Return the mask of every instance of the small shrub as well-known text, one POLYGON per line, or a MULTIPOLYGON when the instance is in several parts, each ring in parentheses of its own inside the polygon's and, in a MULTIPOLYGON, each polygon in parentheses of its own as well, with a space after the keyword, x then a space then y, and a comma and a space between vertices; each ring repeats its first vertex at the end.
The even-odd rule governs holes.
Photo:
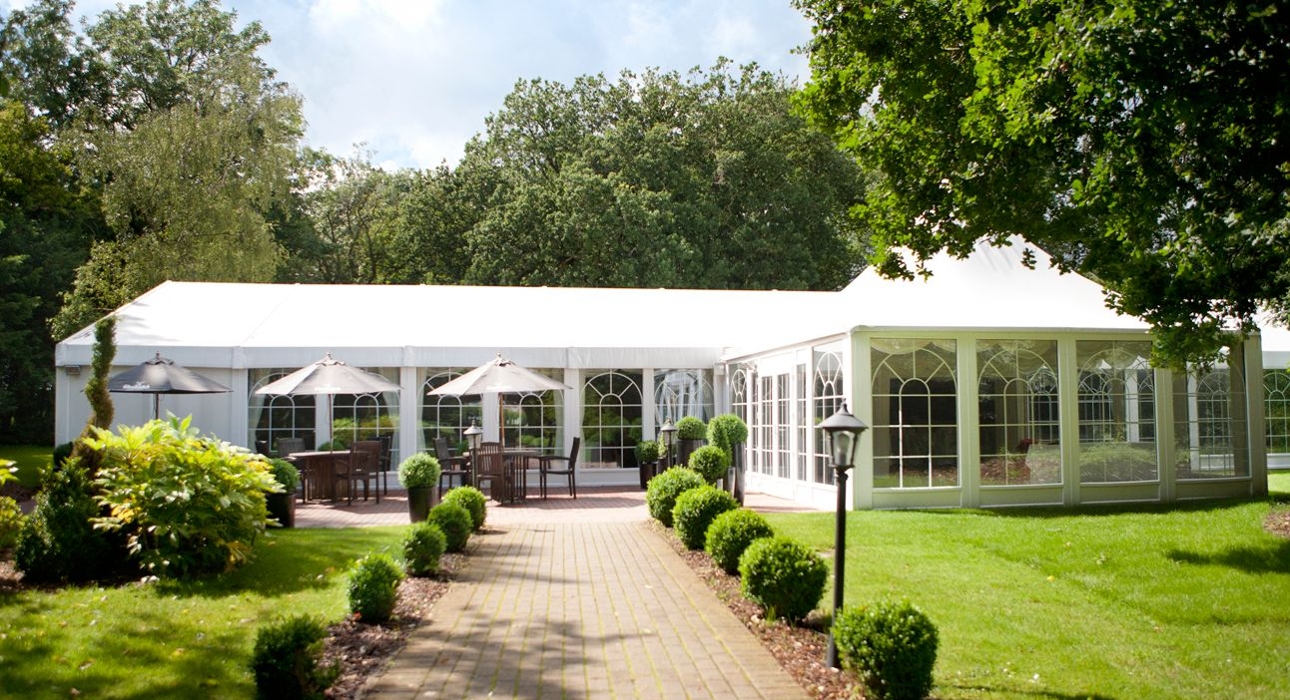
POLYGON ((14 546, 24 521, 24 516, 16 501, 12 498, 7 496, 0 496, 0 551, 8 550, 14 546))
POLYGON ((738 504, 729 493, 710 485, 707 485, 683 492, 677 499, 673 510, 673 522, 677 536, 689 550, 700 550, 704 547, 707 529, 718 515, 739 508, 738 504))
POLYGON ((719 514, 708 528, 705 537, 705 550, 722 569, 732 575, 738 572, 740 557, 750 544, 759 539, 773 536, 774 532, 767 520, 760 513, 747 509, 741 508, 719 514))
POLYGON ((350 577, 348 588, 348 596, 351 612, 357 613, 361 621, 372 624, 379 624, 388 620, 393 612, 397 597, 397 588, 404 574, 389 555, 381 553, 374 553, 359 559, 350 577))
POLYGON ((679 440, 702 440, 706 437, 707 429, 706 424, 699 418, 695 416, 684 416, 677 421, 675 425, 677 432, 675 437, 679 440))
POLYGON ((440 463, 436 457, 428 453, 420 452, 406 458, 398 465, 398 477, 400 484, 406 488, 428 488, 437 487, 440 479, 441 469, 440 463))
POLYGON ((487 500, 482 491, 472 486, 459 486, 448 491, 443 498, 443 502, 456 504, 461 506, 469 512, 472 522, 472 531, 479 531, 485 523, 487 514, 487 500))
POLYGON ((677 497, 690 489, 706 485, 703 477, 693 470, 686 468, 673 468, 664 471, 649 481, 646 496, 646 502, 650 515, 661 522, 666 527, 672 527, 673 510, 677 497))
POLYGON ((95 529, 92 521, 99 513, 99 508, 91 495, 89 477, 77 458, 69 458, 61 469, 43 473, 42 487, 36 497, 34 510, 24 521, 19 531, 14 553, 15 565, 30 582, 86 581, 112 573, 125 557, 125 552, 117 548, 115 540, 103 531, 95 529))
POLYGON ((644 440, 637 443, 636 448, 636 452, 639 463, 644 464, 658 462, 661 456, 662 447, 658 441, 650 440, 644 440))
POLYGON ((422 522, 412 525, 402 544, 406 568, 410 575, 419 577, 431 575, 438 570, 440 560, 446 550, 447 540, 445 535, 438 525, 431 522, 422 522))
POLYGON ((758 539, 750 544, 740 559, 741 589, 744 595, 761 606, 768 615, 794 621, 803 619, 816 607, 823 595, 829 569, 827 564, 807 546, 784 536, 758 539))
POLYGON ((730 465, 730 458, 727 452, 721 448, 711 445, 707 445, 698 448, 690 455, 688 467, 697 472, 710 484, 714 484, 720 479, 726 476, 730 465))
POLYGON ((250 666, 256 683, 256 697, 262 700, 320 699, 324 697, 324 691, 336 677, 338 669, 318 667, 327 630, 321 619, 301 615, 278 620, 257 630, 250 666))
POLYGON ((844 665, 855 671, 866 689, 866 696, 878 700, 920 700, 926 697, 933 685, 933 672, 938 646, 938 634, 935 626, 925 614, 908 602, 885 602, 870 606, 844 607, 833 623, 833 633, 839 656, 844 665))
POLYGON ((99 504, 109 509, 109 514, 95 519, 96 526, 125 535, 130 554, 139 559, 148 571, 159 576, 184 578, 224 572, 251 560, 255 539, 264 531, 268 517, 264 493, 278 488, 263 458, 213 437, 199 436, 189 418, 151 421, 138 427, 120 426, 117 433, 95 428, 93 437, 81 441, 102 455, 96 485, 99 504))
POLYGON ((746 423, 734 413, 728 413, 716 416, 708 422, 706 435, 708 444, 721 448, 728 454, 733 454, 733 446, 745 442, 748 435, 748 429, 746 423))
POLYGON ((431 509, 427 521, 437 525, 447 538, 447 552, 459 553, 464 551, 473 527, 473 520, 469 511, 460 505, 450 502, 442 502, 431 509))
POLYGON ((287 493, 292 493, 299 487, 301 478, 298 468, 286 460, 274 458, 269 460, 270 471, 275 480, 282 488, 287 493))

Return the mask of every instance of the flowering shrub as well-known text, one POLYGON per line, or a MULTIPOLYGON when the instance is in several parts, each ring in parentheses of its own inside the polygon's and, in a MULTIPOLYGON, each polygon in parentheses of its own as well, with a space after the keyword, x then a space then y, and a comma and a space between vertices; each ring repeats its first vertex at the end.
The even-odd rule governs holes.
POLYGON ((121 426, 117 434, 98 428, 85 444, 101 454, 96 499, 110 510, 108 515, 94 519, 97 527, 126 534, 128 551, 152 574, 167 577, 190 577, 223 572, 249 561, 255 539, 265 530, 267 515, 264 492, 281 492, 283 487, 274 480, 263 457, 212 437, 199 436, 188 419, 154 420, 137 427, 121 426))

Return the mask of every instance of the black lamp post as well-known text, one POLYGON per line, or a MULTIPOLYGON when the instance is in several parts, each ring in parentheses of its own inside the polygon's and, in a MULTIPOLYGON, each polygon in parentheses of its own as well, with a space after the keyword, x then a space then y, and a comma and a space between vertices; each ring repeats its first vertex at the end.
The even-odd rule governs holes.
MULTIPOLYGON (((843 588, 844 584, 846 488, 849 471, 853 465, 856 445, 859 437, 868 427, 848 411, 844 402, 840 410, 818 425, 826 434, 836 475, 837 500, 835 534, 833 605, 833 619, 835 623, 843 604, 843 588)), ((830 629, 825 662, 832 668, 841 668, 834 637, 830 629)))
POLYGON ((669 468, 672 466, 671 457, 672 449, 676 431, 675 427, 669 416, 663 425, 659 430, 659 434, 662 439, 665 455, 666 466, 663 468, 669 468))
POLYGON ((480 442, 482 438, 483 431, 472 418, 472 423, 470 427, 465 430, 463 434, 467 439, 470 451, 471 479, 471 484, 474 485, 473 470, 474 472, 475 456, 478 451, 480 442))

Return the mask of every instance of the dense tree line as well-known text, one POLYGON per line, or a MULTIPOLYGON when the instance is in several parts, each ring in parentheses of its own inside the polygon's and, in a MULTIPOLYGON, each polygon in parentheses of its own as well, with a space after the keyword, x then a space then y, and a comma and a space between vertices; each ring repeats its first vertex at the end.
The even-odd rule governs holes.
POLYGON ((1156 329, 1157 359, 1174 363, 1211 356, 1231 340, 1224 329, 1249 329, 1261 306, 1287 317, 1290 269, 1290 3, 1219 0, 1006 0, 994 3, 977 0, 794 0, 816 27, 809 51, 813 76, 802 101, 815 122, 832 131, 841 145, 876 173, 870 195, 856 213, 875 233, 877 261, 889 274, 912 274, 891 251, 898 246, 913 249, 921 261, 942 249, 961 254, 983 237, 999 242, 1017 233, 1056 256, 1062 267, 1091 276, 1107 286, 1110 306, 1148 320, 1156 329))
POLYGON ((829 289, 845 284, 861 260, 864 241, 845 212, 861 200, 861 170, 790 108, 794 87, 782 77, 721 61, 706 71, 588 76, 566 85, 541 80, 521 81, 468 147, 461 163, 425 170, 382 171, 360 147, 346 157, 303 147, 301 99, 258 54, 270 38, 256 21, 243 24, 215 0, 156 0, 104 12, 75 28, 72 0, 41 0, 0 18, 0 441, 46 441, 52 432, 53 344, 164 280, 633 286, 829 289))

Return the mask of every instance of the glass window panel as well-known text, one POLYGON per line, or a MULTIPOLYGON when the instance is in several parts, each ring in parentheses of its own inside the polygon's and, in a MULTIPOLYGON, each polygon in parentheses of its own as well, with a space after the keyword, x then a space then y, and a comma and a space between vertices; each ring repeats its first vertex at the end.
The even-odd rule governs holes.
POLYGON ((585 450, 584 464, 589 468, 606 467, 637 468, 635 447, 641 438, 641 422, 644 408, 641 393, 642 375, 641 371, 608 370, 591 374, 584 387, 583 435, 585 450))
POLYGON ((1061 484, 1057 382, 1057 343, 1053 340, 979 340, 977 344, 980 465, 981 484, 988 485, 1061 484), (1030 451, 1041 451, 1036 445, 1047 448, 1043 468, 1034 468, 1030 461, 1030 451))
POLYGON ((874 339, 871 344, 871 357, 874 425, 875 487, 922 488, 933 486, 952 486, 959 484, 957 433, 957 392, 955 375, 956 343, 952 340, 904 339, 874 339), (891 474, 899 475, 898 483, 891 483, 891 474))
MULTIPOLYGON (((814 392, 812 425, 818 424, 839 410, 844 402, 844 391, 841 352, 813 349, 813 384, 814 392)), ((828 453, 827 441, 822 430, 814 430, 813 482, 833 485, 835 478, 831 457, 828 453)))
POLYGON ((460 454, 470 448, 463 432, 473 423, 482 428, 483 424, 481 398, 477 396, 461 396, 431 395, 427 393, 466 373, 470 368, 432 368, 424 370, 426 377, 422 384, 420 433, 418 447, 422 449, 433 448, 434 439, 444 437, 451 448, 456 448, 460 454))
POLYGON ((1175 454, 1177 475, 1180 480, 1249 476, 1249 460, 1243 444, 1232 437, 1245 433, 1245 422, 1239 409, 1243 398, 1243 381, 1239 372, 1220 366, 1205 370, 1193 369, 1184 375, 1174 375, 1175 454))
POLYGON ((1158 480, 1156 456, 1154 421, 1154 378, 1149 364, 1150 346, 1149 341, 1077 341, 1076 351, 1079 374, 1079 467, 1081 483, 1096 483, 1158 480))
POLYGON ((1290 454, 1290 371, 1283 369, 1269 369, 1264 371, 1265 413, 1265 434, 1268 454, 1290 454))
POLYGON ((697 416, 706 423, 714 416, 714 398, 712 386, 712 371, 707 369, 669 369, 655 371, 654 376, 655 410, 655 425, 661 425, 669 418, 674 422, 684 416, 697 416))
POLYGON ((279 439, 286 437, 303 438, 307 448, 315 447, 315 397, 311 395, 290 396, 286 395, 263 395, 255 393, 258 389, 291 373, 296 369, 276 368, 255 368, 248 371, 249 390, 248 395, 248 423, 251 435, 249 444, 254 445, 261 442, 268 445, 273 453, 278 454, 277 444, 279 439))

